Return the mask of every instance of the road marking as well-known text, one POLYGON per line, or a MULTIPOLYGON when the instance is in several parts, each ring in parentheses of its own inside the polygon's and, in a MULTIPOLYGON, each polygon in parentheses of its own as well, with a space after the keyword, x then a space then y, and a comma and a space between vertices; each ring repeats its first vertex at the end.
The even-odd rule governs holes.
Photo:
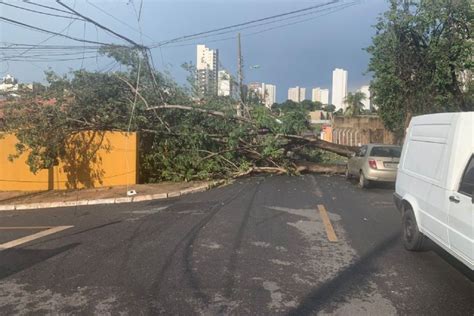
POLYGON ((332 225, 329 218, 326 208, 322 205, 318 205, 319 212, 326 230, 327 237, 330 242, 337 242, 338 240, 332 225))
MULTIPOLYGON (((0 252, 4 250, 9 249, 28 242, 56 233, 73 227, 75 226, 57 226, 55 227, 49 227, 49 229, 40 232, 24 237, 8 242, 1 244, 0 245, 0 252)), ((31 229, 41 229, 41 226, 40 228, 36 227, 31 227, 31 229)))

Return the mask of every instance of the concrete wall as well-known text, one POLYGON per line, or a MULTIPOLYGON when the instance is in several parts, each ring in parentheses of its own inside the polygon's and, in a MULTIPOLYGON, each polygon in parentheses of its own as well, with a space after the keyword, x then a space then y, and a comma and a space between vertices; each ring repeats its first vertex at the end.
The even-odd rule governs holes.
POLYGON ((333 122, 333 142, 337 144, 356 146, 372 143, 394 144, 396 143, 396 139, 394 135, 384 127, 382 120, 376 116, 358 116, 354 117, 334 117, 333 122))
POLYGON ((79 188, 89 188, 133 184, 137 184, 137 158, 138 136, 134 133, 102 132, 83 132, 72 137, 67 145, 65 157, 60 161, 59 165, 49 170, 42 170, 35 174, 31 173, 26 162, 28 154, 26 152, 12 162, 7 158, 15 152, 15 145, 18 141, 14 135, 4 135, 0 140, 0 191, 35 191, 53 189, 57 190, 79 188))

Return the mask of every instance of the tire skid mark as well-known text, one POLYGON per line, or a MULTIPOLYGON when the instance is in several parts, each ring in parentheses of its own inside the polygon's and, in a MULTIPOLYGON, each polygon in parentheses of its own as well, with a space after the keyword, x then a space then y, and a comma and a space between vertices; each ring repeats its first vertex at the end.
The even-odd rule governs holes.
POLYGON ((236 199, 236 198, 241 197, 240 193, 249 185, 246 185, 233 196, 227 200, 215 206, 211 213, 198 224, 194 233, 190 237, 186 244, 184 253, 183 257, 185 266, 185 274, 191 287, 194 291, 195 297, 202 301, 205 305, 209 304, 211 300, 201 289, 201 283, 198 277, 193 269, 193 265, 194 244, 201 230, 210 222, 213 217, 227 205, 236 199))
POLYGON ((225 292, 224 296, 231 299, 232 293, 232 289, 234 288, 235 280, 235 273, 237 266, 238 256, 238 252, 241 247, 243 236, 249 220, 251 211, 259 188, 263 181, 259 181, 253 190, 251 198, 249 204, 247 205, 245 213, 238 230, 232 249, 232 253, 229 259, 228 265, 226 270, 227 274, 226 279, 224 284, 225 292))
MULTIPOLYGON (((205 210, 212 212, 196 224, 178 241, 171 252, 167 257, 155 280, 148 291, 151 294, 158 297, 162 289, 165 274, 170 267, 174 259, 176 254, 179 250, 184 242, 185 242, 189 239, 195 238, 199 232, 223 207, 237 198, 240 194, 249 185, 247 183, 228 199, 223 202, 218 202, 213 206, 205 210)), ((196 288, 201 294, 194 295, 203 301, 209 301, 209 298, 199 290, 200 286, 196 278, 189 280, 194 291, 196 294, 196 288)), ((189 242, 185 244, 187 248, 185 251, 183 259, 186 264, 186 258, 193 254, 187 254, 187 249, 189 249, 189 242)), ((186 269, 186 272, 192 271, 192 265, 186 269)), ((150 305, 150 311, 153 312, 153 307, 150 305)))

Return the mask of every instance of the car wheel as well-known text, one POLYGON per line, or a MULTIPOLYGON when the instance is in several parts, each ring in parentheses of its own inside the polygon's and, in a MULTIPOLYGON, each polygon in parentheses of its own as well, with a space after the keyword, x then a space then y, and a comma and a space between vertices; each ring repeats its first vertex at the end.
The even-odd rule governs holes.
POLYGON ((404 213, 402 219, 403 232, 402 230, 403 237, 403 241, 405 249, 412 251, 419 251, 423 249, 423 245, 425 237, 419 230, 414 213, 411 207, 405 205, 404 209, 404 213))
POLYGON ((366 179, 364 174, 361 170, 359 178, 359 187, 362 188, 368 188, 369 184, 370 184, 368 179, 366 179))

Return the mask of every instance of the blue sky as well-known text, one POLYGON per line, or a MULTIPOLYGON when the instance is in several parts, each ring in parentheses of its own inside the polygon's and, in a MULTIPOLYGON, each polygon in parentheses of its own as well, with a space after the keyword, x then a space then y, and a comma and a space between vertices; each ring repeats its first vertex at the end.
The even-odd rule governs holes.
MULTIPOLYGON (((318 86, 331 89, 332 70, 337 67, 346 69, 349 73, 349 90, 354 90, 370 82, 370 75, 365 74, 370 56, 362 49, 370 45, 377 17, 389 7, 386 0, 357 0, 356 5, 327 15, 302 17, 301 19, 313 18, 312 20, 254 35, 247 35, 272 26, 270 25, 241 31, 245 68, 245 82, 258 81, 275 84, 277 88, 277 101, 286 100, 288 88, 297 85, 307 88, 307 97, 310 97, 310 88, 318 86), (250 69, 250 65, 260 65, 260 69, 250 69)), ((143 34, 142 39, 145 45, 176 37, 298 9, 329 1, 328 0, 310 1, 275 0, 193 0, 144 0, 140 24, 143 34)), ((180 67, 183 62, 195 61, 195 44, 200 43, 219 49, 221 65, 235 74, 237 66, 237 45, 234 39, 216 42, 211 41, 236 34, 228 34, 182 43, 177 47, 170 46, 152 50, 157 69, 167 71, 180 83, 185 84, 186 72, 180 67)), ((138 23, 133 6, 138 10, 140 0, 63 0, 67 4, 120 33, 140 42, 140 33, 131 28, 138 29, 138 23), (124 25, 95 8, 91 3, 129 25, 124 25)), ((43 71, 49 67, 60 73, 83 66, 91 70, 110 68, 111 61, 105 58, 50 63, 10 62, 1 61, 0 74, 11 73, 23 82, 44 80, 43 71)), ((60 31, 66 28, 65 34, 84 38, 84 22, 77 21, 67 28, 71 20, 44 16, 0 5, 0 15, 51 30, 60 31)), ((47 39, 50 35, 23 29, 0 21, 0 41, 7 42, 35 44, 47 39)), ((124 42, 86 24, 85 38, 117 43, 124 42)), ((44 44, 83 45, 80 43, 56 37, 48 40, 44 44)), ((28 5, 19 0, 10 0, 5 2, 34 9, 51 12, 45 9, 28 5)), ((37 3, 58 7, 52 0, 36 0, 37 3)), ((345 4, 352 1, 344 0, 345 4)))

